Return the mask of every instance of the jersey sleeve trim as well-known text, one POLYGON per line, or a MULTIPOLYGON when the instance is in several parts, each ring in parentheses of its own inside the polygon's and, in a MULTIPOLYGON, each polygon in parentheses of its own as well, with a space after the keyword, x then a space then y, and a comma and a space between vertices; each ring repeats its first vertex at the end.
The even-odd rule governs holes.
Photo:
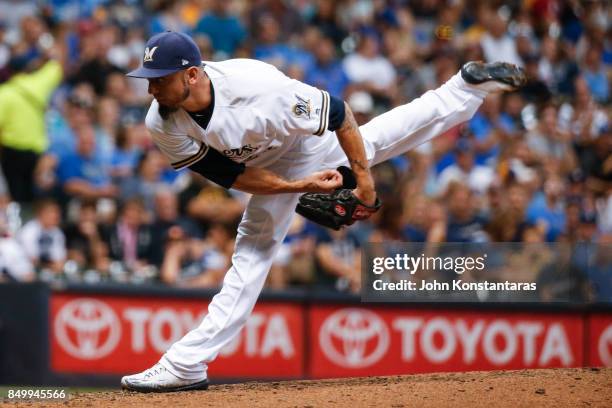
POLYGON ((324 91, 321 91, 322 95, 322 100, 320 120, 319 127, 314 134, 318 136, 322 135, 328 127, 330 98, 328 92, 324 91))
POLYGON ((198 152, 194 155, 190 157, 177 162, 171 163, 171 165, 175 170, 179 170, 183 168, 187 167, 197 162, 203 158, 207 153, 209 149, 208 145, 202 143, 198 152))

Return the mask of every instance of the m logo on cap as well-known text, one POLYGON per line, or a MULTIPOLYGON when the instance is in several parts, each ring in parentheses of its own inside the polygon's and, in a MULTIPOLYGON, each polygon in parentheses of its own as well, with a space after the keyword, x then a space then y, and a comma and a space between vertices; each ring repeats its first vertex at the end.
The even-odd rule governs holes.
POLYGON ((150 49, 148 47, 145 49, 144 56, 144 62, 148 62, 153 61, 153 55, 158 47, 159 46, 157 46, 150 49))

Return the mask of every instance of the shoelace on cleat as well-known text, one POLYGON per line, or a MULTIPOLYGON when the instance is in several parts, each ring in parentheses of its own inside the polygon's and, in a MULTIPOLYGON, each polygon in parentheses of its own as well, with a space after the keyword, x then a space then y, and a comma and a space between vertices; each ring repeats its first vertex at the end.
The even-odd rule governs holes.
POLYGON ((161 365, 157 364, 146 372, 144 376, 144 378, 148 378, 153 376, 154 375, 158 375, 167 370, 161 365))

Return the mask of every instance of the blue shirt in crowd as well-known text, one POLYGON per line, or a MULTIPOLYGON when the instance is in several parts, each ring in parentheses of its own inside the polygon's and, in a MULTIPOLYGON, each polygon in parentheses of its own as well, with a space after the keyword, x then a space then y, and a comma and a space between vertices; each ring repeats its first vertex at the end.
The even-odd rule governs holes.
POLYGON ((600 69, 599 71, 595 72, 587 70, 583 70, 583 76, 595 100, 601 103, 607 102, 609 95, 609 85, 608 80, 605 69, 600 69))
POLYGON ((305 78, 305 82, 320 89, 326 90, 333 96, 340 98, 343 96, 345 88, 350 83, 342 65, 338 60, 326 65, 315 64, 306 74, 305 78))
POLYGON ((71 180, 78 179, 88 182, 97 187, 101 187, 110 183, 110 178, 107 172, 107 168, 98 155, 94 154, 90 157, 84 157, 75 152, 64 155, 60 160, 57 169, 58 182, 62 185, 71 180))
POLYGON ((257 46, 254 50, 254 58, 260 60, 264 61, 273 65, 280 69, 286 69, 293 65, 297 65, 301 67, 304 72, 308 72, 314 67, 315 61, 313 55, 304 50, 278 43, 280 44, 274 44, 257 46))
MULTIPOLYGON (((491 133, 494 129, 494 124, 484 115, 480 112, 477 112, 469 122, 469 130, 479 142, 484 142, 489 138, 491 133)), ((489 164, 490 160, 494 160, 498 157, 500 150, 499 144, 495 144, 492 148, 485 152, 477 153, 475 156, 475 160, 476 164, 485 165, 489 164)), ((511 132, 515 130, 515 125, 511 118, 506 114, 501 113, 499 117, 499 126, 506 131, 511 132)))
POLYGON ((222 51, 230 55, 232 55, 245 38, 246 32, 238 18, 234 16, 221 16, 213 14, 207 14, 200 19, 195 28, 194 34, 205 34, 210 38, 213 48, 217 51, 222 51))
POLYGON ((546 235, 546 240, 549 242, 554 242, 565 229, 566 220, 565 213, 561 204, 551 209, 547 204, 544 194, 540 192, 536 194, 527 209, 526 217, 529 224, 536 224, 540 221, 544 221, 548 227, 546 235))

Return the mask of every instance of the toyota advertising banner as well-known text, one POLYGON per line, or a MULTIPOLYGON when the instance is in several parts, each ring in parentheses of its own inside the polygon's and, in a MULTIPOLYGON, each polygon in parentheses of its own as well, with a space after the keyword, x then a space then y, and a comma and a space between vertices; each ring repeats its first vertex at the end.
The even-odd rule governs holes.
POLYGON ((375 308, 352 308, 317 306, 310 309, 310 348, 312 355, 310 361, 310 373, 314 378, 331 377, 388 375, 411 373, 557 367, 574 367, 583 365, 583 320, 579 314, 551 314, 535 313, 454 311, 446 310, 411 310, 375 308))
POLYGON ((587 365, 599 367, 612 367, 612 315, 608 314, 599 313, 588 316, 589 346, 589 359, 587 365))
MULTIPOLYGON (((208 301, 160 298, 136 298, 116 296, 91 296, 55 293, 51 299, 50 317, 51 343, 51 369, 61 373, 123 374, 143 370, 155 363, 169 346, 198 324, 206 314, 208 301)), ((262 378, 303 378, 304 328, 302 306, 296 303, 261 302, 256 306, 240 336, 224 348, 216 362, 209 369, 210 377, 221 378, 255 377, 262 378)))
MULTIPOLYGON (((449 307, 433 309, 411 309, 393 306, 362 307, 312 304, 300 302, 261 301, 256 307, 239 337, 225 347, 209 370, 211 378, 219 379, 258 378, 313 378, 386 375, 432 372, 592 366, 612 366, 612 315, 608 313, 583 314, 578 312, 558 313, 522 312, 507 310, 478 311, 471 309, 454 310, 449 307)), ((110 295, 83 295, 54 292, 50 300, 51 368, 54 372, 122 375, 143 370, 155 363, 168 347, 193 327, 197 326, 207 311, 208 300, 198 300, 110 295)))

